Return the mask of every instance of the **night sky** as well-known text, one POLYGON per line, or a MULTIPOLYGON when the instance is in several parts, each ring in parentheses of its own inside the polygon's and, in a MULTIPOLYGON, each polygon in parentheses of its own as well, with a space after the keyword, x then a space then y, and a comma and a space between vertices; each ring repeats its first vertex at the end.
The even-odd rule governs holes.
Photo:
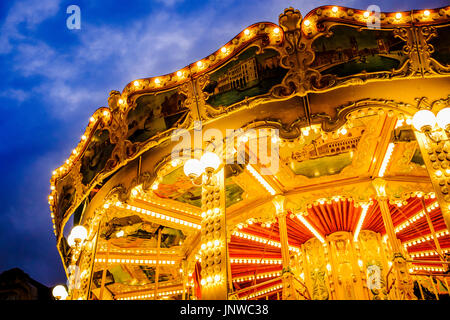
POLYGON ((47 0, 16 1, 0 0, 0 106, 2 116, 0 120, 1 139, 0 150, 1 200, 0 221, 0 273, 14 267, 20 267, 33 278, 50 287, 66 281, 59 255, 56 249, 48 203, 49 181, 52 171, 63 163, 79 141, 91 115, 98 107, 107 105, 107 97, 111 90, 122 90, 126 84, 135 79, 160 75, 175 71, 210 54, 252 23, 264 21, 278 22, 278 16, 288 6, 300 9, 303 16, 312 9, 321 5, 333 4, 362 9, 371 4, 378 4, 382 11, 396 11, 442 7, 449 4, 448 0, 421 1, 417 0, 387 1, 328 1, 306 0, 296 1, 274 0, 243 1, 223 0, 199 1, 186 0, 70 1, 47 0), (81 30, 69 30, 66 26, 67 6, 77 4, 81 9, 81 30))

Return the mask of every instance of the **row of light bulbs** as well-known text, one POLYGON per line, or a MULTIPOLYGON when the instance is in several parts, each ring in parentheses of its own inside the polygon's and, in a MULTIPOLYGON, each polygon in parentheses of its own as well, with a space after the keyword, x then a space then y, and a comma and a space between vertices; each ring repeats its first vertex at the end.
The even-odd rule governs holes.
POLYGON ((246 169, 250 172, 253 177, 255 177, 258 182, 265 188, 267 192, 271 194, 272 196, 276 194, 276 192, 274 188, 257 172, 251 164, 246 165, 246 169))
MULTIPOLYGON (((135 189, 137 188, 133 189, 131 194, 135 199, 145 201, 158 206, 165 207, 170 207, 171 210, 173 210, 192 215, 197 216, 201 215, 200 214, 199 212, 193 211, 196 209, 192 208, 186 209, 188 207, 184 206, 179 206, 175 203, 172 203, 168 204, 163 201, 158 200, 157 198, 153 197, 146 193, 142 192, 141 193, 141 189, 135 189)), ((157 190, 160 183, 156 182, 152 184, 152 190, 157 190), (155 187, 154 189, 153 187, 154 185, 155 187)))
POLYGON ((138 259, 109 259, 107 260, 103 258, 96 258, 95 261, 97 263, 117 263, 128 264, 149 265, 154 265, 158 264, 165 265, 175 265, 176 261, 172 260, 158 260, 138 259))
MULTIPOLYGON (((426 236, 418 238, 417 238, 413 240, 406 242, 403 244, 405 248, 428 241, 432 240, 433 238, 433 236, 431 234, 426 236)), ((437 238, 447 235, 449 235, 449 231, 447 230, 443 230, 435 233, 437 238)))
MULTIPOLYGON (((277 241, 271 240, 266 239, 261 237, 238 231, 233 231, 232 235, 245 239, 269 245, 274 247, 281 248, 281 243, 277 241)), ((300 253, 300 249, 296 247, 292 246, 289 245, 289 250, 298 253, 300 253)))
MULTIPOLYGON (((147 294, 143 295, 139 295, 128 297, 124 297, 117 299, 120 300, 137 300, 153 298, 154 296, 154 294, 147 294)), ((169 296, 181 294, 183 293, 183 290, 172 290, 174 291, 169 291, 158 293, 158 296, 169 296)))
POLYGON ((244 297, 240 298, 242 300, 252 299, 262 295, 282 289, 282 285, 281 284, 279 285, 273 286, 256 292, 244 297))
POLYGON ((238 258, 230 258, 230 263, 237 264, 281 264, 283 260, 279 259, 266 259, 238 258))
POLYGON ((254 280, 264 279, 277 277, 281 276, 281 272, 273 272, 271 273, 265 273, 256 275, 246 276, 239 277, 233 278, 233 282, 244 282, 254 280))
POLYGON ((216 274, 213 276, 209 276, 205 279, 206 278, 201 279, 201 285, 204 286, 208 285, 211 286, 217 284, 221 281, 222 278, 220 274, 216 274))
MULTIPOLYGON (((406 221, 397 226, 394 230, 395 230, 395 233, 397 233, 401 231, 413 223, 425 216, 425 212, 422 210, 410 218, 406 221)), ((427 212, 430 212, 435 209, 439 207, 439 205, 437 201, 433 202, 433 203, 426 207, 427 212)))
POLYGON ((441 272, 445 272, 446 270, 445 268, 441 267, 433 267, 417 266, 412 267, 413 271, 424 271, 441 272))
MULTIPOLYGON (((200 230, 201 229, 201 225, 191 222, 177 218, 171 217, 170 216, 159 213, 149 210, 141 208, 127 204, 125 208, 126 209, 131 211, 148 215, 154 217, 158 219, 165 220, 182 225, 196 229, 200 230)), ((121 202, 117 202, 114 204, 118 207, 122 208, 124 207, 121 202)), ((107 204, 104 204, 107 206, 104 208, 108 208, 107 204)))
MULTIPOLYGON (((422 17, 423 19, 427 19, 429 18, 431 14, 430 10, 426 10, 422 11, 422 17)), ((398 22, 402 19, 403 15, 401 12, 397 12, 394 16, 396 21, 398 22)), ((311 21, 308 19, 307 19, 303 21, 303 25, 308 28, 309 27, 313 26, 312 25, 311 21)), ((333 6, 331 9, 332 12, 335 16, 340 10, 340 8, 336 6, 333 6)), ((365 11, 362 15, 364 19, 368 19, 369 18, 371 14, 369 11, 365 11)))
MULTIPOLYGON (((410 253, 411 258, 425 257, 432 256, 436 256, 439 254, 435 251, 420 251, 422 252, 418 252, 410 253)), ((450 249, 443 249, 442 252, 445 253, 449 253, 450 251, 450 249)))
POLYGON ((394 150, 395 144, 393 143, 389 143, 388 147, 385 154, 384 158, 380 167, 378 175, 379 177, 383 177, 387 168, 388 165, 391 157, 394 150))

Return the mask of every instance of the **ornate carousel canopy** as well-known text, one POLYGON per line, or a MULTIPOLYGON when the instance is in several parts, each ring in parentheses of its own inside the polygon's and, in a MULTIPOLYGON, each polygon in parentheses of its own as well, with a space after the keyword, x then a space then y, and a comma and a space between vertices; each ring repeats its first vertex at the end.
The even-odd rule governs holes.
POLYGON ((334 6, 322 6, 303 16, 298 9, 288 8, 280 15, 278 24, 267 22, 251 25, 214 53, 171 74, 131 81, 122 92, 110 91, 107 107, 101 107, 92 115, 83 136, 65 163, 52 173, 49 201, 57 244, 70 283, 68 297, 72 299, 385 299, 436 299, 449 294, 450 214, 450 91, 450 7, 375 15, 367 11, 334 6), (83 226, 68 235, 65 224, 83 226), (268 141, 271 147, 254 147, 262 140, 268 141), (186 143, 179 153, 182 139, 186 143))

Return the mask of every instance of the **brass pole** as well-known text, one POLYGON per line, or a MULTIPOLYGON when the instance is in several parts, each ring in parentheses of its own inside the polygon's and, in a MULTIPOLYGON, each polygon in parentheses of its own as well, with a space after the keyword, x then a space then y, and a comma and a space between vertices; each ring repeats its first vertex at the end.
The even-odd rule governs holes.
POLYGON ((431 284, 432 286, 437 300, 439 300, 439 298, 438 294, 437 289, 434 283, 433 278, 431 275, 430 278, 431 284))
POLYGON ((158 292, 159 274, 159 270, 160 254, 161 236, 161 228, 159 228, 158 231, 157 251, 157 258, 155 270, 155 281, 154 296, 154 300, 157 300, 158 292))
POLYGON ((101 286, 99 298, 99 300, 101 300, 103 299, 103 295, 105 283, 107 270, 108 266, 109 258, 109 253, 110 247, 109 240, 106 240, 107 244, 107 248, 106 259, 102 275, 101 286))
POLYGON ((98 238, 100 233, 101 223, 102 225, 102 220, 100 220, 96 236, 95 243, 95 248, 91 264, 90 271, 90 275, 87 293, 86 300, 89 300, 91 296, 91 290, 93 275, 95 261, 98 248, 98 238))
POLYGON ((422 285, 421 285, 419 280, 417 280, 417 281, 419 288, 421 294, 422 300, 425 300, 423 292, 422 285))
MULTIPOLYGON (((421 198, 421 202, 423 209, 431 234, 438 253, 440 257, 440 259, 444 259, 444 256, 437 237, 435 231, 435 230, 430 217, 426 208, 425 202, 422 196, 421 198)), ((446 267, 444 263, 443 265, 444 269, 446 267)))

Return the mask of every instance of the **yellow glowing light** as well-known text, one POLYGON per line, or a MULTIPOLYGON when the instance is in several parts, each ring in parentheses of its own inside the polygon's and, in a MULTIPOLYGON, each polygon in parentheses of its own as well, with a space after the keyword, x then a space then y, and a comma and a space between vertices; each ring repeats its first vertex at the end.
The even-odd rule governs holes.
POLYGON ((272 31, 276 34, 277 34, 281 31, 280 30, 278 27, 276 28, 272 31))
POLYGON ((304 24, 306 27, 310 26, 311 22, 309 20, 305 20, 304 23, 304 24))
POLYGON ((158 183, 154 183, 152 186, 152 190, 157 190, 159 186, 159 184, 158 183))
POLYGON ((429 10, 425 10, 423 14, 424 14, 425 18, 426 17, 430 16, 430 11, 429 10))
POLYGON ((227 49, 224 47, 222 47, 221 50, 222 53, 226 53, 227 49))
POLYGON ((91 117, 90 120, 91 122, 95 122, 95 118, 93 117, 91 117))
POLYGON ((337 13, 339 9, 337 8, 339 7, 335 6, 332 8, 332 12, 337 13))
POLYGON ((82 140, 86 140, 87 139, 85 135, 84 134, 81 138, 82 140))
POLYGON ((118 100, 119 104, 123 104, 124 100, 123 102, 123 99, 120 99, 118 100))
POLYGON ((139 81, 135 80, 137 81, 134 81, 134 86, 137 86, 135 87, 139 86, 139 81))
POLYGON ((182 72, 181 71, 177 71, 177 73, 176 73, 178 77, 181 77, 182 76, 182 72))
POLYGON ((346 135, 347 134, 347 130, 344 128, 342 128, 340 132, 342 135, 346 135))
POLYGON ((104 112, 103 110, 103 115, 106 116, 110 115, 109 114, 109 112, 105 110, 104 112))
POLYGON ((244 32, 245 35, 249 35, 250 33, 251 32, 247 29, 245 29, 244 32))
POLYGON ((363 14, 364 18, 368 18, 370 15, 371 14, 367 11, 366 10, 363 14))
POLYGON ((197 63, 197 67, 202 67, 203 64, 202 61, 198 61, 197 63))
POLYGON ((155 84, 160 84, 160 80, 161 79, 157 78, 154 80, 155 84))
POLYGON ((398 13, 395 14, 395 18, 398 20, 401 19, 402 15, 402 14, 398 12, 398 13))

